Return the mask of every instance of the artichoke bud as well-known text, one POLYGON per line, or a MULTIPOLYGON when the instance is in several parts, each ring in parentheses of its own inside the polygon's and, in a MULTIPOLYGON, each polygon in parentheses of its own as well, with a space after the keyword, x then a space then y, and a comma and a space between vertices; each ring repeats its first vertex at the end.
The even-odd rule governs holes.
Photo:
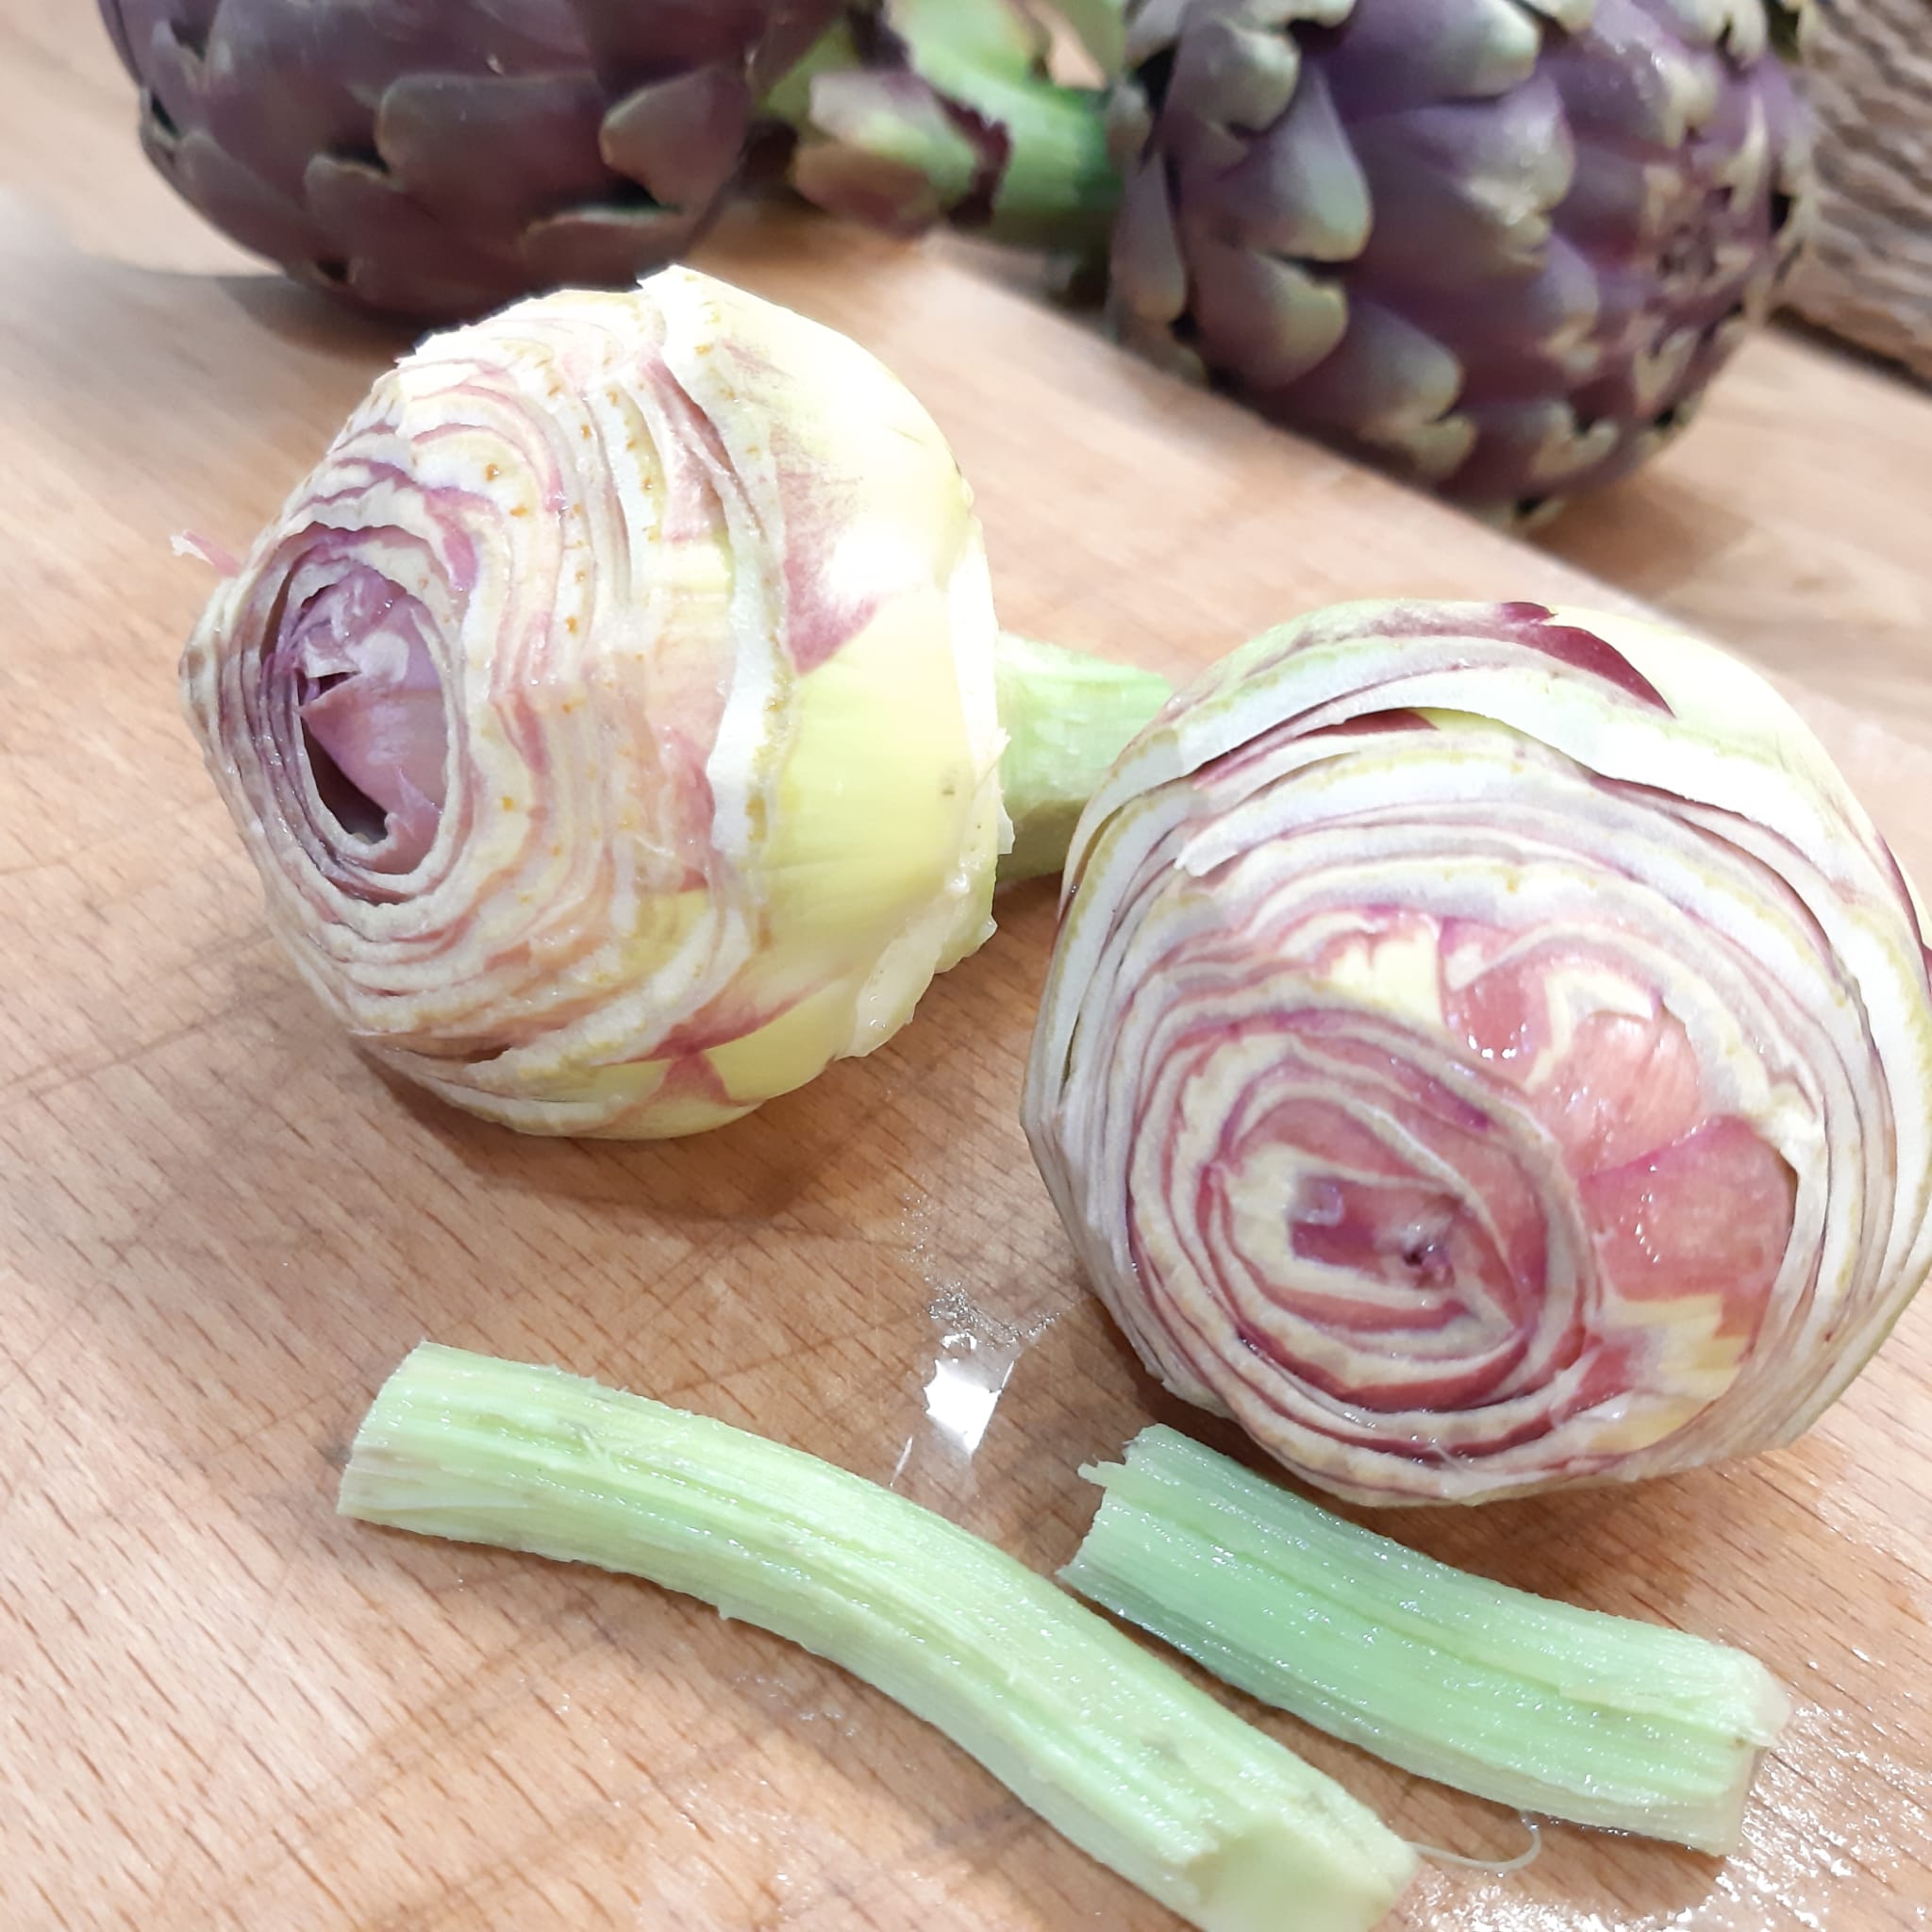
POLYGON ((1768 312, 1807 233, 1811 189, 1808 120, 1790 67, 1800 42, 1797 9, 1761 0, 1108 0, 1075 8, 1074 27, 1111 62, 1104 87, 1067 88, 1014 21, 1024 0, 881 0, 857 11, 884 28, 846 43, 814 91, 820 115, 797 108, 796 185, 824 206, 906 232, 941 220, 1077 255, 1110 249, 1110 315, 1121 339, 1169 367, 1213 381, 1263 412, 1501 522, 1526 525, 1633 470, 1680 427, 1748 329, 1768 312))
POLYGON ((476 316, 522 294, 564 284, 623 287, 691 247, 738 184, 758 123, 758 96, 800 62, 841 11, 832 0, 99 0, 108 32, 142 92, 141 135, 149 157, 176 191, 222 231, 303 280, 374 308, 441 320, 476 316))
POLYGON ((1615 481, 1679 428, 1750 323, 1766 313, 1803 233, 1810 180, 1807 123, 1784 60, 1796 40, 1757 0, 1365 0, 1255 7, 1127 0, 1129 67, 1117 85, 1137 106, 1116 125, 1144 128, 1141 148, 1115 158, 1136 184, 1130 220, 1116 229, 1113 308, 1123 335, 1158 355, 1170 336, 1209 375, 1277 421, 1307 430, 1501 522, 1540 521, 1561 497, 1615 481), (1291 360, 1266 323, 1260 267, 1319 275, 1343 313, 1324 354, 1291 360), (1575 422, 1565 467, 1553 466, 1548 441, 1521 433, 1525 408, 1566 411, 1575 422), (1162 273, 1149 275, 1150 237, 1164 239, 1162 273), (1227 266, 1236 254, 1257 264, 1243 277, 1227 266))

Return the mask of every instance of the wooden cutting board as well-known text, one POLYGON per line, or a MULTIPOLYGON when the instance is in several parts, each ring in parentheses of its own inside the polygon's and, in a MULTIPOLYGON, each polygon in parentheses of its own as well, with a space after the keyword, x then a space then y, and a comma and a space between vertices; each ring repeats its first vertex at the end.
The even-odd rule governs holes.
MULTIPOLYGON (((208 582, 167 548, 177 526, 242 545, 398 344, 246 266, 166 199, 131 147, 125 86, 85 24, 3 0, 0 41, 0 1927, 577 1929, 1157 1930, 1172 1922, 1042 1827, 941 1738, 830 1667, 634 1581, 352 1526, 331 1513, 344 1446, 377 1383, 419 1337, 562 1364, 763 1430, 929 1502, 1044 1570, 1070 1555, 1094 1501, 1074 1472, 1153 1417, 1193 1423, 1149 1385, 1082 1291, 1014 1122, 1021 1061, 1052 932, 1050 891, 1012 895, 993 943, 941 982, 893 1045, 717 1136, 674 1145, 538 1144, 477 1124, 385 1082, 332 1034, 264 937, 254 882, 175 712, 172 661, 208 582), (935 1378, 1004 1389, 972 1453, 928 1414, 935 1378)), ((1381 1520, 1418 1546, 1518 1584, 1749 1645, 1793 1686, 1800 1712, 1762 1778, 1744 1852, 1728 1862, 1559 1826, 1531 1869, 1507 1877, 1430 1866, 1399 1923, 1452 1932, 1738 1932, 1932 1924, 1932 1727, 1925 1651, 1932 1599, 1932 1300, 1924 1302, 1840 1407, 1796 1450, 1644 1488, 1381 1520)), ((1607 591, 1148 373, 954 264, 794 221, 718 243, 708 265, 850 330, 892 363, 941 421, 978 488, 1008 623, 1183 673, 1282 615, 1348 594, 1599 598, 1607 591)), ((1925 693, 1884 720, 1833 700, 1831 658, 1803 701, 1920 875, 1932 879, 1925 693)), ((1419 1840, 1476 1856, 1515 1852, 1519 1824, 1243 1706, 1419 1840)))

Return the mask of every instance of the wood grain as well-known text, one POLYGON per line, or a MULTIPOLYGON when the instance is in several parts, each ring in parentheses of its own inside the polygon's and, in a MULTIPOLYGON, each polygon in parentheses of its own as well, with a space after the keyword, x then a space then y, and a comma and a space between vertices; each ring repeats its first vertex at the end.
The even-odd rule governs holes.
MULTIPOLYGON (((175 711, 172 659, 207 584, 166 542, 180 525, 240 544, 273 509, 396 342, 248 266, 174 206, 133 152, 125 87, 76 10, 0 0, 0 520, 7 563, 0 710, 0 1926, 436 1932, 560 1926, 1158 1932, 1166 1917, 1058 1841, 934 1733, 813 1658, 634 1582, 339 1524, 331 1493, 346 1441, 379 1379, 420 1336, 565 1365, 759 1428, 928 1501, 1042 1568, 1065 1559, 1093 1502, 1074 1472, 1156 1414, 1178 1423, 1083 1294, 1014 1121, 1021 1058, 1052 929, 1044 888, 1007 900, 997 941, 943 982, 892 1046, 720 1135, 668 1147, 522 1142, 385 1083, 325 1025, 262 933, 255 885, 175 711), (923 1390, 952 1334, 1037 1324, 976 1456, 961 1457, 926 1420, 923 1390)), ((1924 1652, 1932 1601, 1931 1302, 1795 1451, 1644 1488, 1385 1521, 1424 1548, 1518 1583, 1749 1644, 1792 1684, 1802 1707, 1729 1863, 1561 1828, 1514 1877, 1431 1869, 1400 1923, 1452 1932, 1732 1932, 1932 1924, 1932 1718, 1924 1652)), ((1282 614, 1340 596, 1407 592, 1605 599, 1613 592, 1175 387, 947 260, 792 222, 720 241, 709 264, 851 330, 891 360, 937 412, 977 484, 1008 623, 1183 671, 1282 614)), ((1679 457, 1562 540, 1648 594, 1703 613, 1813 685, 1804 700, 1919 873, 1932 878, 1924 418, 1789 344, 1770 343, 1679 457), (1790 540, 1804 526, 1836 546, 1816 584, 1790 540), (1896 625, 1861 658, 1862 596, 1896 625), (1787 461, 1741 464, 1789 435, 1787 461)), ((1514 1851, 1516 1822, 1255 1712, 1419 1839, 1478 1854, 1514 1851)))

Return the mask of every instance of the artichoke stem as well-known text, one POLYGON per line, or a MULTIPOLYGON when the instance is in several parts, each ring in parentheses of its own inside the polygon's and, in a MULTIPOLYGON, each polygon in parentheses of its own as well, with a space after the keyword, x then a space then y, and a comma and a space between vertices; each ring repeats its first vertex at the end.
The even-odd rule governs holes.
MULTIPOLYGON (((1123 187, 1108 150, 1105 90, 1059 84, 1047 70, 1044 36, 1009 0, 888 0, 848 11, 765 96, 764 109, 802 137, 792 183, 806 197, 831 210, 907 233, 946 220, 1006 243, 1091 256, 1104 249, 1123 187), (854 33, 854 21, 870 18, 889 30, 854 33)), ((1119 0, 1088 0, 1093 17, 1076 27, 1090 48, 1109 46, 1108 25, 1119 0)))
POLYGON ((992 240, 1014 246, 1068 251, 1083 256, 1104 252, 1123 187, 1108 152, 1101 93, 1063 87, 1043 79, 960 75, 951 89, 963 105, 993 121, 1008 137, 1008 153, 984 222, 974 225, 992 240))
POLYGON ((1167 680, 1152 673, 1003 632, 997 658, 997 701, 1000 723, 1008 740, 1001 763, 1002 796, 1015 830, 1012 849, 999 861, 998 879, 1001 886, 1057 872, 1063 864, 1079 816, 1091 793, 1129 741, 1152 721, 1173 692, 1167 680))
POLYGON ((797 1642, 879 1689, 952 1739, 1068 1838, 1206 1932, 1271 1932, 1286 1898, 1304 1932, 1372 1932, 1415 1873, 1414 1853, 1348 1794, 1034 1572, 943 1518, 818 1458, 721 1423, 550 1370, 424 1343, 386 1381, 356 1438, 338 1497, 340 1514, 405 1530, 578 1562, 644 1578, 797 1642))

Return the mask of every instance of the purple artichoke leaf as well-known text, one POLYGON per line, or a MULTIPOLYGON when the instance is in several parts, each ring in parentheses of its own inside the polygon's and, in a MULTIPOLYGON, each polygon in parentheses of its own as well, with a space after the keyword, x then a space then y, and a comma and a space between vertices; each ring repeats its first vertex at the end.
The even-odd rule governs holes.
POLYGON ((1779 51, 1793 44, 1790 10, 1749 0, 1694 8, 1672 0, 1555 0, 1525 7, 1483 0, 1273 0, 1266 7, 1128 0, 1126 108, 1113 110, 1117 161, 1135 185, 1115 235, 1113 303, 1121 335, 1141 346, 1166 341, 1256 408, 1504 523, 1542 517, 1563 497, 1615 481, 1681 428, 1750 325, 1768 311, 1806 229, 1810 180, 1807 118, 1779 51), (1304 365, 1305 337, 1283 324, 1309 282, 1322 291, 1328 353, 1304 365))
POLYGON ((754 108, 750 88, 742 74, 724 66, 696 70, 645 86, 625 98, 604 118, 599 136, 600 156, 611 170, 641 184, 654 200, 669 208, 704 208, 729 185, 745 144, 754 108))
POLYGON ((414 0, 101 0, 108 33, 142 90, 142 144, 179 192, 221 229, 299 277, 372 306, 436 321, 474 315, 561 279, 625 285, 689 248, 736 185, 753 128, 753 86, 795 61, 840 17, 839 0, 445 0, 432 8, 414 0))

